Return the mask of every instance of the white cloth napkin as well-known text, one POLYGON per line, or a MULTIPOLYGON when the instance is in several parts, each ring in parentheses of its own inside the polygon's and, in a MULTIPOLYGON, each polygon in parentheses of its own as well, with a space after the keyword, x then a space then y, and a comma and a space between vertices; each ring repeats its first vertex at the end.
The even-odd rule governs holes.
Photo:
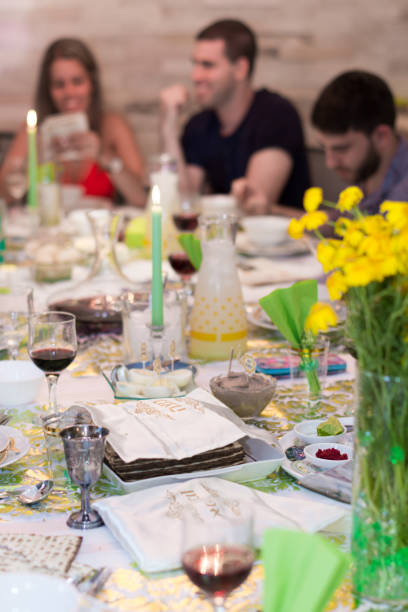
POLYGON ((289 283, 310 278, 321 276, 323 274, 321 265, 313 255, 300 259, 284 260, 260 258, 249 259, 247 263, 254 268, 250 270, 245 270, 239 269, 239 276, 242 284, 250 286, 255 286, 282 283, 289 283))
POLYGON ((200 401, 204 396, 211 402, 212 396, 205 392, 198 400, 191 397, 133 401, 117 404, 86 403, 96 425, 107 427, 110 432, 108 439, 114 449, 124 462, 128 462, 142 458, 181 459, 227 445, 243 437, 247 432, 238 426, 241 420, 231 420, 200 401))
POLYGON ((183 521, 195 521, 197 531, 203 531, 206 539, 210 544, 213 521, 224 521, 227 530, 229 518, 243 516, 252 513, 254 524, 254 544, 259 547, 264 529, 271 527, 280 527, 310 532, 315 532, 322 529, 344 517, 348 511, 339 506, 302 500, 300 504, 289 498, 261 492, 233 482, 214 478, 194 479, 174 485, 164 485, 123 496, 116 496, 97 501, 93 504, 114 536, 145 572, 164 571, 180 567, 183 521))

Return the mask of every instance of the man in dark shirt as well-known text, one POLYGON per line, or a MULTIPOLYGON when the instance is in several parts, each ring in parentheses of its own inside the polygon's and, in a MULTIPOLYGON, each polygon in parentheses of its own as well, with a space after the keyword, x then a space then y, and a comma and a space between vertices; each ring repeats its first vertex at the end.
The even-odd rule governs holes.
POLYGON ((358 206, 367 214, 377 213, 383 200, 408 201, 408 142, 395 131, 396 110, 392 93, 386 83, 377 75, 364 71, 353 70, 341 74, 334 79, 323 89, 315 103, 312 112, 312 123, 317 131, 317 137, 325 153, 327 167, 334 170, 346 183, 359 185, 365 196, 358 206))
POLYGON ((161 132, 164 149, 178 159, 181 190, 208 191, 215 193, 235 193, 240 200, 244 212, 262 214, 273 212, 292 212, 301 206, 304 191, 310 185, 302 131, 299 116, 290 102, 278 94, 264 90, 254 91, 251 80, 257 48, 254 34, 245 24, 234 20, 223 20, 210 25, 197 35, 193 56, 193 68, 192 75, 195 97, 204 110, 191 118, 184 130, 180 144, 178 126, 180 112, 189 100, 185 86, 176 85, 163 91, 161 95, 161 132), (278 206, 278 202, 289 208, 278 206))

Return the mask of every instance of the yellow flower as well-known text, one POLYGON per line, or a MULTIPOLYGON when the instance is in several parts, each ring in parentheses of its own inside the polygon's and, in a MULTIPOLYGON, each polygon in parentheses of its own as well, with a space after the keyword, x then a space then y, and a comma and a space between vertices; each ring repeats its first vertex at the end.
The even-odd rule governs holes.
POLYGON ((334 240, 328 240, 330 241, 320 242, 317 246, 317 260, 322 264, 323 268, 323 272, 326 274, 335 268, 333 261, 336 254, 336 250, 333 244, 334 240))
POLYGON ((379 281, 382 281, 385 277, 392 276, 396 275, 401 269, 402 265, 398 258, 394 255, 391 255, 381 260, 376 262, 377 276, 379 281))
POLYGON ((311 212, 316 211, 319 207, 323 200, 323 193, 321 188, 317 187, 311 187, 305 191, 303 202, 303 207, 307 212, 311 212))
POLYGON ((311 330, 314 335, 317 335, 319 331, 327 331, 329 326, 333 326, 337 324, 338 317, 330 305, 325 303, 317 302, 311 308, 305 322, 305 330, 311 330))
POLYGON ((302 219, 304 224, 305 228, 310 231, 314 230, 328 222, 328 218, 327 214, 321 211, 315 211, 311 212, 305 214, 302 219))
POLYGON ((350 227, 354 227, 354 223, 351 219, 343 218, 345 217, 340 217, 335 221, 334 231, 336 235, 343 237, 349 229, 350 227))
POLYGON ((342 191, 339 196, 337 207, 341 212, 349 211, 356 207, 364 195, 360 188, 355 186, 351 186, 342 191))
POLYGON ((349 287, 361 287, 367 285, 373 281, 378 280, 378 269, 377 264, 368 257, 363 256, 355 260, 345 263, 343 270, 345 281, 349 287))
POLYGON ((334 271, 326 280, 326 284, 329 294, 330 300, 339 300, 348 289, 348 286, 346 282, 343 274, 339 271, 334 271))
POLYGON ((393 228, 399 230, 408 229, 408 203, 404 202, 398 202, 386 201, 381 204, 380 209, 381 213, 387 213, 386 216, 387 220, 393 228))
POLYGON ((290 237, 296 240, 302 238, 304 233, 305 227, 304 223, 303 218, 298 219, 294 218, 290 221, 288 228, 288 233, 290 237))

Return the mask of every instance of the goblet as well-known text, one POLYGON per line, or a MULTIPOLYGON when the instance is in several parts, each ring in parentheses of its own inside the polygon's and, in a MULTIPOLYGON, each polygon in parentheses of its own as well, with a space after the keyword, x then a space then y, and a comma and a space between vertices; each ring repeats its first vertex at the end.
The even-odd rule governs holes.
POLYGON ((192 582, 209 596, 215 612, 224 612, 226 599, 231 591, 238 587, 249 576, 254 560, 254 554, 252 546, 252 515, 248 514, 244 516, 219 517, 213 517, 210 523, 206 523, 202 531, 195 520, 187 520, 183 521, 182 544, 182 564, 185 571, 192 582))
POLYGON ((89 494, 90 487, 96 483, 101 474, 105 443, 105 438, 110 433, 108 429, 87 424, 82 424, 63 429, 60 433, 63 441, 65 457, 70 478, 76 484, 80 486, 81 492, 81 510, 70 515, 67 521, 67 526, 78 529, 91 529, 103 525, 103 521, 97 512, 90 507, 89 494))
POLYGON ((15 203, 20 203, 27 189, 28 180, 27 177, 27 166, 24 158, 15 158, 14 160, 10 161, 5 179, 6 188, 9 194, 15 203))
POLYGON ((34 315, 29 318, 29 326, 28 349, 29 355, 35 365, 45 372, 49 391, 49 410, 52 414, 57 412, 56 387, 60 373, 74 360, 77 352, 77 344, 75 316, 66 312, 49 311, 44 313, 34 315))
POLYGON ((3 288, 0 293, 0 333, 6 343, 8 352, 9 359, 15 360, 17 358, 20 342, 27 332, 27 324, 28 316, 34 314, 33 297, 33 292, 32 288, 22 285, 12 285, 9 287, 3 288))

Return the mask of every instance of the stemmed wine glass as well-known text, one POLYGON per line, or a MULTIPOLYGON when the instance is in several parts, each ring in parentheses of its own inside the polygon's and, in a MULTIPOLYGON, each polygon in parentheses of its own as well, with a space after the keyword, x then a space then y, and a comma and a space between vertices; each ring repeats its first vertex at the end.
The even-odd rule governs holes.
POLYGON ((35 365, 45 372, 49 393, 49 413, 58 413, 56 397, 56 386, 60 374, 75 358, 77 351, 76 321, 75 316, 66 312, 51 311, 31 316, 29 320, 28 353, 35 365))
MULTIPOLYGON (((173 214, 173 221, 179 233, 192 233, 197 229, 199 217, 199 209, 195 198, 191 196, 181 196, 180 204, 177 209, 173 214)), ((171 252, 168 258, 171 266, 175 272, 179 275, 184 286, 188 287, 192 276, 196 271, 187 254, 180 247, 180 251, 171 252)))
POLYGON ((5 179, 6 188, 13 201, 18 204, 20 203, 27 189, 28 183, 26 159, 22 158, 17 158, 10 161, 5 179))
POLYGON ((223 518, 214 517, 201 531, 196 521, 188 520, 183 521, 182 544, 182 564, 185 571, 192 582, 209 596, 215 612, 224 612, 226 600, 231 591, 238 587, 250 574, 254 560, 252 527, 253 529, 252 515, 223 518))
POLYGON ((28 317, 34 313, 33 296, 33 292, 32 288, 22 285, 11 285, 10 287, 4 288, 0 291, 0 334, 7 346, 8 354, 9 359, 15 360, 17 357, 21 341, 27 332, 27 325, 28 317))

